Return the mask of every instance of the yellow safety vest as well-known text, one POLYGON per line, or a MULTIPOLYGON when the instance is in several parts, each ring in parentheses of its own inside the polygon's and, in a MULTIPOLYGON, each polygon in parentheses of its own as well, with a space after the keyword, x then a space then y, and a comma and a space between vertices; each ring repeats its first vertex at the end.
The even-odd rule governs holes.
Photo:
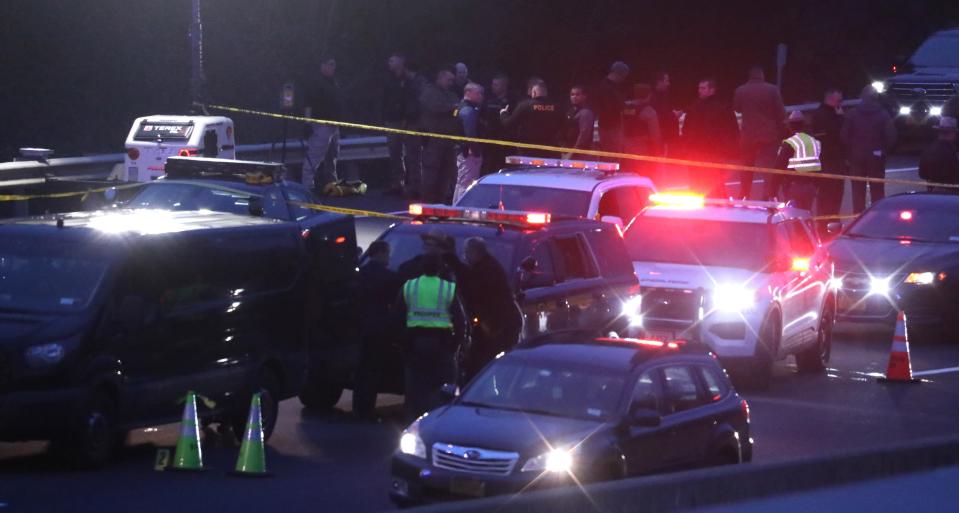
POLYGON ((408 281, 404 286, 403 292, 407 310, 407 327, 414 328, 452 329, 453 324, 449 309, 454 299, 456 284, 433 276, 424 276, 408 281))
POLYGON ((817 172, 821 171, 821 145, 820 141, 802 131, 784 140, 793 150, 793 157, 789 159, 787 168, 793 170, 800 172, 817 172))

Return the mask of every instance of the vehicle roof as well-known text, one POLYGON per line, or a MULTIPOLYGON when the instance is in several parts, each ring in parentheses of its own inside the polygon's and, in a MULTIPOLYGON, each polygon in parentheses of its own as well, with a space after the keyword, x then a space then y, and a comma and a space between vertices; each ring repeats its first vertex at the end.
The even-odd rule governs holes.
POLYGON ((479 180, 479 184, 528 186, 591 192, 601 183, 619 183, 643 186, 655 190, 653 182, 647 177, 626 172, 609 173, 595 170, 543 167, 518 167, 514 168, 506 168, 498 172, 483 177, 479 180))
POLYGON ((674 358, 707 357, 708 353, 697 346, 680 346, 680 349, 657 348, 632 342, 627 339, 615 341, 611 339, 600 339, 590 340, 586 338, 560 339, 552 342, 547 337, 545 341, 518 346, 506 355, 513 358, 531 361, 547 361, 555 363, 568 363, 602 368, 614 372, 627 373, 637 366, 649 362, 674 358))
MULTIPOLYGON (((708 205, 698 208, 678 208, 665 205, 652 205, 643 210, 640 215, 646 217, 681 219, 691 219, 707 221, 719 221, 764 224, 769 223, 770 211, 766 208, 751 206, 724 206, 708 205)), ((786 207, 777 210, 773 222, 780 222, 787 219, 807 219, 811 217, 810 212, 790 207, 786 207)))
POLYGON ((8 235, 23 234, 62 234, 68 237, 97 237, 97 241, 109 239, 113 236, 136 236, 145 237, 175 233, 205 230, 225 230, 248 227, 264 227, 289 224, 282 221, 267 218, 209 211, 135 210, 128 209, 73 213, 4 220, 0 224, 0 238, 8 235), (63 228, 57 228, 58 219, 63 219, 63 228))
POLYGON ((196 122, 200 120, 211 123, 225 122, 232 123, 230 118, 222 116, 201 116, 179 115, 174 115, 156 114, 137 118, 136 122, 146 121, 152 123, 172 122, 173 123, 187 123, 191 121, 196 122))
POLYGON ((874 205, 878 207, 889 206, 900 204, 919 204, 932 207, 955 208, 959 203, 959 189, 956 193, 946 192, 912 191, 889 196, 874 205))
POLYGON ((530 226, 506 223, 484 222, 459 219, 414 219, 398 222, 394 228, 402 231, 427 232, 438 228, 452 235, 464 235, 468 234, 483 235, 493 235, 499 232, 501 226, 503 235, 511 237, 531 233, 549 233, 556 229, 564 230, 580 226, 584 228, 608 228, 607 224, 595 220, 578 218, 560 218, 554 217, 549 224, 541 226, 530 226))

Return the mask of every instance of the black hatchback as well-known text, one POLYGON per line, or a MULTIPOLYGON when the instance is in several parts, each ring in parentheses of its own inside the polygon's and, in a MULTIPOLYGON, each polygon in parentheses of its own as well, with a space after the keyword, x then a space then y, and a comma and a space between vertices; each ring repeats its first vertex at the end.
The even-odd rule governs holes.
POLYGON ((544 486, 598 481, 693 467, 748 462, 752 456, 748 406, 711 353, 683 343, 610 338, 593 339, 581 334, 557 334, 538 342, 523 345, 493 361, 450 404, 423 415, 403 432, 392 462, 391 499, 401 505, 439 500, 516 493, 544 486))

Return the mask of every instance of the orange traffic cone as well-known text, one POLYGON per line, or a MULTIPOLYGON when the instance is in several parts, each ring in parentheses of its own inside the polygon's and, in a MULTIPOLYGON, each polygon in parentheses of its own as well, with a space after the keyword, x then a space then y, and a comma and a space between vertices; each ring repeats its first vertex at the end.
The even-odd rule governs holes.
POLYGON ((921 380, 913 378, 912 374, 907 332, 907 323, 905 314, 901 309, 898 313, 886 376, 878 380, 882 382, 893 382, 916 383, 921 380))

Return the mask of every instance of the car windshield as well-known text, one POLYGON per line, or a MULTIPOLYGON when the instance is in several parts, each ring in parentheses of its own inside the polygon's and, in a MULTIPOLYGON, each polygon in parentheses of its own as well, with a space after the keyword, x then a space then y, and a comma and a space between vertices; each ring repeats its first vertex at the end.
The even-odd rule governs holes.
POLYGON ((140 192, 129 201, 126 206, 136 209, 193 210, 207 210, 245 215, 249 215, 249 203, 250 195, 237 192, 230 192, 200 185, 182 184, 151 184, 142 188, 140 192))
POLYGON ((632 261, 653 262, 737 268, 758 271, 766 266, 773 249, 773 240, 768 225, 759 223, 707 221, 699 219, 688 219, 641 216, 636 218, 625 234, 626 245, 632 261))
POLYGON ((0 311, 74 311, 83 309, 89 304, 106 273, 109 262, 71 246, 51 244, 48 239, 19 238, 5 239, 0 254, 0 311))
POLYGON ((479 183, 473 186, 458 202, 456 206, 463 206, 483 208, 499 208, 501 203, 503 209, 524 211, 547 212, 555 216, 583 217, 587 215, 591 197, 589 192, 526 186, 486 184, 479 183))
POLYGON ((499 360, 490 365, 464 392, 461 403, 467 405, 522 411, 532 413, 604 421, 614 414, 624 388, 625 376, 612 375, 607 371, 585 367, 576 367, 552 363, 521 362, 505 360, 499 360))
MULTIPOLYGON (((420 236, 424 232, 416 231, 394 230, 382 239, 389 243, 391 251, 390 256, 389 268, 395 271, 404 263, 423 253, 423 240, 420 236)), ((499 238, 485 237, 488 251, 493 255, 503 268, 509 275, 513 265, 512 261, 514 245, 512 241, 499 238)), ((456 252, 462 260, 465 240, 478 234, 469 234, 455 235, 451 234, 455 241, 456 252)))
POLYGON ((923 67, 952 67, 959 68, 959 37, 946 35, 942 35, 929 38, 917 49, 911 59, 912 65, 923 67))
POLYGON ((881 239, 896 239, 933 242, 959 242, 959 198, 940 197, 930 201, 922 201, 921 197, 914 198, 891 198, 871 208, 860 217, 849 229, 845 236, 881 239))

